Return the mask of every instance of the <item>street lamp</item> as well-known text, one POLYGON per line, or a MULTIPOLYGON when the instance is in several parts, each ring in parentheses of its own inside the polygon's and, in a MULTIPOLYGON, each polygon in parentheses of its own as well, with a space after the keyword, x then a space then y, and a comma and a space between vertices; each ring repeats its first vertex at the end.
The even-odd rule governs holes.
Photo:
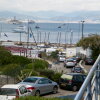
POLYGON ((82 23, 82 40, 84 36, 83 32, 84 26, 84 22, 86 21, 81 21, 82 23))

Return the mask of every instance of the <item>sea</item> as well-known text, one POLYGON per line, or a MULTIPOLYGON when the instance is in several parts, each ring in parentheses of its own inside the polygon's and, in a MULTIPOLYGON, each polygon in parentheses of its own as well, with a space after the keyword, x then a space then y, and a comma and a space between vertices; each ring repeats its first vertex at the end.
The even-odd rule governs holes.
MULTIPOLYGON (((33 42, 41 42, 58 43, 64 44, 66 43, 71 44, 69 43, 73 44, 77 43, 82 37, 82 24, 80 23, 35 23, 31 24, 25 23, 18 25, 20 24, 15 24, 0 22, 0 41, 17 41, 28 42, 26 41, 33 42), (20 32, 16 33, 12 31, 20 26, 24 26, 26 27, 26 31, 27 32, 23 33, 20 32), (27 28, 29 25, 29 34, 27 34, 28 32, 27 33, 28 28, 27 28)), ((100 35, 100 24, 90 24, 85 22, 83 26, 83 37, 87 37, 91 35, 97 34, 100 35)))

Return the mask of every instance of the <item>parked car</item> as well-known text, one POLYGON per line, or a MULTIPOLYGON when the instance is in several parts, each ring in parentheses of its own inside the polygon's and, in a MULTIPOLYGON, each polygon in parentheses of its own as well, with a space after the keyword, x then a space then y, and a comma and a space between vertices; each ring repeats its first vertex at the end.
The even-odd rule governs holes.
POLYGON ((66 58, 66 56, 60 55, 58 58, 58 59, 60 62, 64 62, 66 58))
POLYGON ((84 81, 86 77, 86 75, 79 73, 71 73, 67 74, 63 74, 60 79, 59 84, 60 88, 64 88, 74 90, 72 91, 77 91, 79 88, 80 90, 80 88, 84 81))
POLYGON ((70 59, 66 59, 64 62, 64 67, 75 67, 76 63, 77 65, 76 61, 72 60, 74 59, 68 58, 70 59))
POLYGON ((58 92, 58 84, 55 82, 47 78, 42 77, 38 77, 32 76, 30 77, 29 77, 25 79, 21 82, 18 84, 23 84, 27 85, 27 89, 28 89, 32 91, 32 95, 38 96, 44 94, 51 92, 56 93, 58 92), (28 85, 29 85, 29 86, 28 87, 28 85), (31 87, 30 88, 30 86, 31 86, 31 87))
POLYGON ((77 65, 77 58, 75 57, 71 57, 73 58, 69 58, 72 59, 77 65))
POLYGON ((81 57, 80 56, 75 56, 75 57, 78 63, 81 59, 81 57))
POLYGON ((84 73, 84 72, 83 68, 79 67, 73 67, 72 72, 75 73, 84 73))
POLYGON ((24 85, 18 84, 8 84, 10 85, 5 85, 0 88, 0 100, 12 100, 19 97, 23 96, 27 96, 31 95, 31 91, 27 90, 27 89, 24 85))
POLYGON ((85 65, 93 65, 95 61, 91 58, 86 58, 85 61, 85 65))

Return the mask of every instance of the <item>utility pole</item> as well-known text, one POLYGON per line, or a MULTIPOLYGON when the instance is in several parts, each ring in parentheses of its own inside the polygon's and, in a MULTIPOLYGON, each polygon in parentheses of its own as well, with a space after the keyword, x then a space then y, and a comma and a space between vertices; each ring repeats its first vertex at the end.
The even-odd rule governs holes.
POLYGON ((83 32, 84 26, 84 22, 86 21, 81 21, 82 23, 82 40, 84 36, 83 32))

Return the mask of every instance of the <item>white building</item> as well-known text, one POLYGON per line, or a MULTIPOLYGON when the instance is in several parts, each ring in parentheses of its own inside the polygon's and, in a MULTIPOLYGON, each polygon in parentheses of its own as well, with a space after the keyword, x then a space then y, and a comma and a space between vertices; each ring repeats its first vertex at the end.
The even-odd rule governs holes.
POLYGON ((73 48, 66 48, 66 57, 69 57, 76 56, 76 47, 71 47, 73 48))

